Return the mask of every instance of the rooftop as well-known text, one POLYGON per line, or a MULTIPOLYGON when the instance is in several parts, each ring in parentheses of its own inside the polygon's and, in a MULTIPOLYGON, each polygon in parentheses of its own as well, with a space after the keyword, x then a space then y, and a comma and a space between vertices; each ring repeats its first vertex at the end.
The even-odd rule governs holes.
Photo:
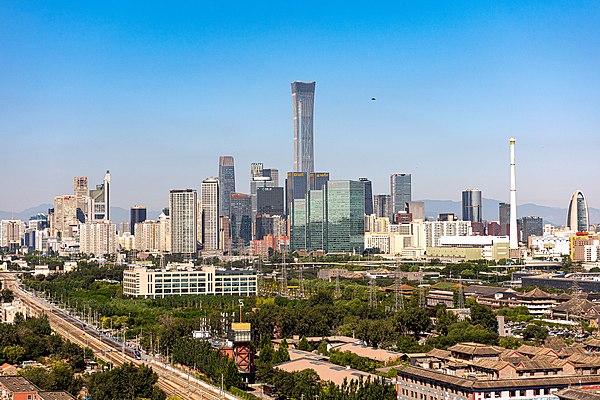
POLYGON ((39 392, 37 397, 41 400, 73 400, 77 399, 67 392, 63 391, 50 391, 46 392, 39 392))
POLYGON ((0 376, 0 385, 9 391, 15 393, 28 393, 37 392, 39 389, 25 378, 21 376, 0 376))
POLYGON ((334 346, 333 349, 342 352, 348 351, 362 357, 368 358, 368 359, 386 363, 393 360, 397 359, 402 356, 402 353, 375 348, 355 343, 345 343, 338 346, 334 346))
POLYGON ((349 383, 352 380, 359 380, 361 377, 364 381, 369 378, 372 380, 378 380, 383 378, 376 375, 353 369, 351 369, 325 361, 317 360, 310 358, 300 358, 295 360, 282 363, 275 367, 279 369, 288 372, 295 372, 308 369, 312 369, 318 374, 320 379, 324 381, 330 381, 337 385, 341 385, 346 379, 349 383))

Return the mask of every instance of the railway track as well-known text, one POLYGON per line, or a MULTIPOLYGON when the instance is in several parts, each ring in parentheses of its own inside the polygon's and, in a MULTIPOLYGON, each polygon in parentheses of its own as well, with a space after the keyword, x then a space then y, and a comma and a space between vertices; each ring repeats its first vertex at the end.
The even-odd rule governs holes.
POLYGON ((81 346, 91 348, 96 356, 104 361, 119 366, 129 362, 135 365, 146 365, 152 368, 158 375, 158 386, 169 395, 175 395, 187 400, 240 400, 237 396, 222 391, 217 387, 211 385, 181 370, 155 360, 140 360, 136 359, 134 351, 113 339, 106 336, 62 310, 45 304, 43 300, 37 298, 32 294, 22 289, 13 281, 4 281, 13 283, 11 289, 25 304, 37 313, 46 315, 51 326, 58 334, 81 346))

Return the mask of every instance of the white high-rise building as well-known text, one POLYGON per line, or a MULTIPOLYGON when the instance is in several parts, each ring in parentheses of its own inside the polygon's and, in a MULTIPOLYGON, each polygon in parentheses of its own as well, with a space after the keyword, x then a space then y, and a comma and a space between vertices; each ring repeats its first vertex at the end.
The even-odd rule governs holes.
POLYGON ((18 248, 25 233, 26 225, 23 221, 19 220, 2 220, 0 223, 0 247, 13 247, 18 248))
POLYGON ((159 233, 159 251, 164 252, 171 252, 171 220, 170 216, 162 212, 159 217, 159 226, 160 224, 159 233))
POLYGON ((102 184, 97 185, 95 189, 90 190, 88 207, 89 205, 88 218, 95 220, 110 220, 110 184, 111 176, 109 171, 106 171, 102 184))
POLYGON ((80 252, 87 254, 92 254, 97 257, 102 257, 106 255, 116 253, 118 249, 118 241, 116 229, 116 224, 107 220, 98 220, 96 221, 90 221, 80 225, 80 252))
POLYGON ((472 236, 472 228, 471 221, 464 221, 460 220, 458 221, 426 221, 423 223, 425 228, 425 248, 440 246, 440 241, 443 236, 472 236))
POLYGON ((219 203, 219 181, 215 178, 207 178, 202 182, 201 189, 202 228, 202 236, 203 250, 208 251, 212 251, 219 250, 219 211, 218 207, 219 203))
POLYGON ((197 251, 197 192, 192 189, 185 189, 181 190, 170 190, 169 204, 171 224, 171 252, 177 254, 196 255, 197 251))
POLYGON ((59 236, 62 238, 73 237, 79 222, 77 218, 77 199, 75 195, 61 195, 59 196, 55 196, 54 201, 54 214, 52 220, 52 236, 59 236))

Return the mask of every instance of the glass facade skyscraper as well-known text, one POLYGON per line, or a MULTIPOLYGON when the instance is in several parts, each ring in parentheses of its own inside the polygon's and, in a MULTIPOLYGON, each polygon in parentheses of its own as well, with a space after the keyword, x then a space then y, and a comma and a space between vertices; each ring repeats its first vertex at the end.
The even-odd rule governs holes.
POLYGON ((411 180, 411 174, 400 173, 396 174, 392 174, 390 178, 391 193, 392 207, 392 214, 394 215, 399 212, 404 212, 406 207, 406 203, 412 201, 411 180))
POLYGON ((571 230, 579 232, 587 232, 589 228, 589 219, 588 208, 586 200, 584 194, 578 189, 572 196, 571 200, 569 204, 567 216, 567 226, 571 230))
POLYGON ((313 140, 314 136, 313 123, 315 82, 294 82, 291 84, 292 94, 293 112, 294 134, 294 164, 293 168, 294 172, 314 172, 314 145, 313 140))
POLYGON ((133 236, 135 232, 135 225, 138 223, 144 222, 146 220, 147 216, 147 211, 146 207, 138 205, 134 206, 130 209, 130 232, 133 236))
POLYGON ((327 253, 358 251, 356 252, 362 252, 364 245, 364 186, 361 182, 355 181, 329 181, 327 184, 326 196, 327 240, 327 253))
POLYGON ((311 190, 308 195, 309 199, 308 208, 308 246, 311 251, 325 251, 327 234, 326 227, 326 215, 325 190, 311 190))
POLYGON ((477 189, 468 189, 462 192, 462 219, 465 221, 478 222, 482 222, 482 198, 481 191, 477 189))
POLYGON ((233 156, 219 156, 219 188, 220 192, 219 197, 220 204, 219 205, 219 216, 230 216, 230 208, 231 194, 235 192, 235 169, 233 156))
POLYGON ((294 250, 310 250, 307 241, 307 203, 306 199, 293 199, 290 215, 291 219, 290 248, 294 250))
POLYGON ((365 178, 359 178, 359 181, 364 184, 365 198, 365 213, 366 215, 370 215, 374 213, 373 206, 372 183, 369 179, 365 178))
POLYGON ((234 247, 246 246, 252 238, 252 221, 251 196, 247 194, 236 193, 232 193, 230 203, 230 217, 232 229, 232 243, 234 247))

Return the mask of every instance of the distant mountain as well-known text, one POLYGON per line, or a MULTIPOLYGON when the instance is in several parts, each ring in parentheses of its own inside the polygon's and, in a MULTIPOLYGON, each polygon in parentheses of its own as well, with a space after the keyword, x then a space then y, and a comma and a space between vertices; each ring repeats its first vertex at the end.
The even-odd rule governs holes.
MULTIPOLYGON (((51 204, 43 204, 18 212, 0 211, 0 220, 9 219, 16 219, 26 221, 31 217, 39 213, 48 214, 48 209, 54 206, 51 204)), ((126 222, 130 220, 130 210, 118 207, 111 207, 111 220, 118 224, 120 222, 124 221, 126 222)), ((160 214, 160 211, 148 210, 147 215, 147 219, 157 219, 160 214)))
MULTIPOLYGON (((567 208, 550 207, 528 203, 519 205, 517 209, 517 215, 519 218, 525 216, 537 216, 543 218, 544 222, 556 225, 564 225, 566 221, 567 208)), ((460 201, 444 200, 420 200, 425 202, 425 211, 427 217, 435 217, 441 213, 454 213, 460 218, 462 215, 462 205, 460 201)), ((498 221, 498 206, 501 201, 484 198, 482 206, 483 210, 483 219, 490 221, 498 221)), ((593 208, 589 208, 590 223, 595 224, 600 222, 600 209, 593 208)))

